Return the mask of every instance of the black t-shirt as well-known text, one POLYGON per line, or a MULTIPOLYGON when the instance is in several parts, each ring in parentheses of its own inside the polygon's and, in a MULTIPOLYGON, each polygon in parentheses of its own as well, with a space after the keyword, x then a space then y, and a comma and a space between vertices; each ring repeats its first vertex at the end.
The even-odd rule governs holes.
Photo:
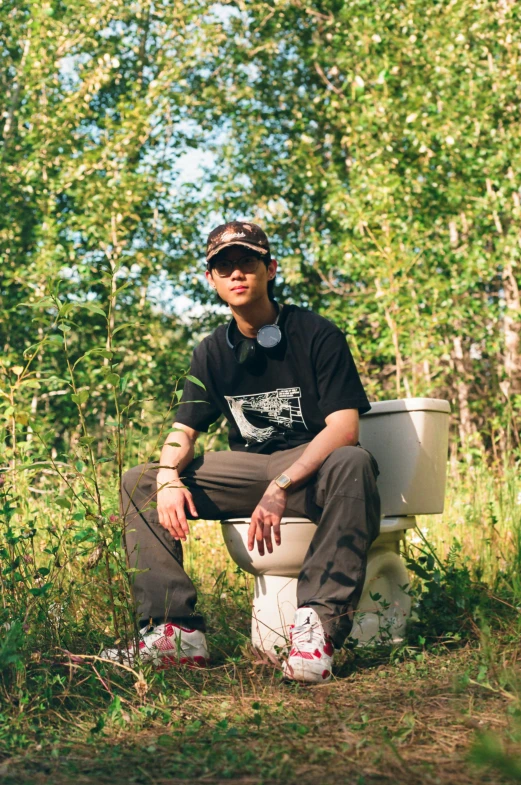
MULTIPOLYGON (((277 347, 267 350, 257 345, 254 366, 246 368, 238 364, 226 339, 227 324, 220 326, 197 346, 193 354, 190 373, 204 384, 205 390, 187 379, 175 420, 203 433, 223 413, 229 422, 229 444, 231 449, 268 454, 307 443, 325 427, 325 416, 342 409, 358 409, 360 413, 368 412, 370 406, 344 335, 335 325, 323 317, 294 305, 285 305, 278 321, 283 338, 277 347)), ((230 339, 234 345, 242 337, 234 321, 230 339)))

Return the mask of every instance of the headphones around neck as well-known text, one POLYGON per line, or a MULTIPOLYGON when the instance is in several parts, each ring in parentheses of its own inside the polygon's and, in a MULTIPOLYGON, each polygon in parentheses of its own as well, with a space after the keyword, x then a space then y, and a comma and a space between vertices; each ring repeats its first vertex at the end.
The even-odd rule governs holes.
POLYGON ((243 337, 237 343, 233 344, 232 339, 232 330, 236 324, 235 319, 232 318, 227 327, 226 334, 226 340, 228 345, 232 350, 236 360, 239 365, 250 365, 254 363, 257 353, 257 343, 264 349, 271 349, 277 346, 283 337, 278 323, 282 312, 282 308, 278 303, 274 303, 278 309, 277 317, 275 323, 265 325, 258 330, 256 338, 252 339, 243 337))

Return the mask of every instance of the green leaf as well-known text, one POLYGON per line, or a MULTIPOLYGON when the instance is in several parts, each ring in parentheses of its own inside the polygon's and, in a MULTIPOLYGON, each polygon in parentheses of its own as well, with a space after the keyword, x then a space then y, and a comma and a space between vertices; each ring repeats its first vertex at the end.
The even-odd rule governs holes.
POLYGON ((416 562, 412 561, 408 561, 407 564, 408 569, 415 573, 416 575, 424 580, 428 581, 432 579, 432 574, 428 572, 416 562))
POLYGON ((117 293, 118 294, 130 285, 131 285, 132 281, 128 280, 129 281, 125 281, 122 285, 117 288, 113 294, 111 294, 111 298, 117 297, 117 293))
POLYGON ((37 461, 39 462, 23 465, 20 469, 25 471, 26 470, 34 468, 40 469, 52 467, 52 462, 50 461, 37 461))
POLYGON ((121 377, 117 374, 112 372, 108 374, 107 373, 106 379, 108 383, 115 387, 119 384, 120 378, 121 377))
POLYGON ((40 587, 36 588, 33 588, 29 589, 29 593, 36 597, 45 595, 52 587, 52 582, 49 582, 40 587))
POLYGON ((94 437, 88 436, 81 436, 78 441, 81 445, 86 446, 90 446, 94 441, 94 437))
POLYGON ((116 695, 113 699, 109 705, 107 709, 107 714, 113 718, 117 716, 121 713, 121 698, 116 695))
POLYGON ((89 392, 87 390, 83 390, 76 394, 72 394, 71 397, 73 401, 79 405, 83 404, 84 403, 88 400, 89 396, 89 392))
POLYGON ((70 302, 68 302, 61 306, 60 310, 59 311, 59 318, 66 318, 77 306, 78 308, 78 304, 70 302))
POLYGON ((193 376, 189 374, 187 374, 185 378, 191 382, 199 386, 205 390, 206 390, 205 386, 200 380, 193 376))
POLYGON ((106 319, 107 315, 105 311, 98 305, 94 303, 90 302, 84 302, 78 305, 94 313, 98 314, 102 316, 106 319))
POLYGON ((19 556, 15 558, 11 564, 7 566, 3 569, 2 574, 7 575, 17 569, 21 561, 21 557, 19 556))
POLYGON ((112 359, 114 352, 101 347, 99 348, 95 348, 90 350, 85 353, 84 357, 91 355, 99 355, 107 359, 112 359))
POLYGON ((127 322, 122 324, 115 329, 112 334, 113 336, 117 334, 120 331, 127 328, 128 327, 135 327, 140 326, 140 323, 136 322, 127 322))
POLYGON ((89 733, 93 735, 101 732, 103 729, 105 725, 105 720, 103 716, 104 715, 100 715, 96 723, 93 727, 90 728, 89 733))
POLYGON ((32 308, 43 307, 56 306, 56 304, 52 298, 48 296, 45 296, 33 303, 20 303, 18 307, 23 306, 32 308))

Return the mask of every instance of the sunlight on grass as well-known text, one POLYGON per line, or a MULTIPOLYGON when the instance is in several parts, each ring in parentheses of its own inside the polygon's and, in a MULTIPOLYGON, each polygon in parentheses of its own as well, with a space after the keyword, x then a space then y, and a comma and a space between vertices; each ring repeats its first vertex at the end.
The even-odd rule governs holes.
MULTIPOLYGON (((277 668, 256 655, 249 643, 253 578, 238 569, 227 554, 218 521, 194 521, 184 551, 184 565, 198 587, 200 607, 206 615, 212 662, 211 671, 177 671, 154 673, 149 665, 131 671, 96 660, 103 646, 115 640, 114 612, 121 635, 132 637, 131 604, 121 542, 116 480, 101 476, 103 517, 86 513, 75 496, 92 483, 85 466, 63 467, 63 478, 50 471, 17 476, 16 493, 7 474, 1 487, 4 526, 0 662, 2 666, 0 748, 9 759, 25 750, 23 762, 6 765, 7 782, 35 781, 35 771, 61 772, 65 780, 76 768, 94 778, 131 772, 138 782, 148 781, 140 772, 140 749, 160 758, 171 773, 182 767, 188 780, 218 771, 224 777, 254 777, 262 754, 270 777, 301 783, 312 782, 323 764, 333 773, 337 761, 344 761, 344 772, 356 750, 357 766, 371 772, 385 736, 385 766, 399 783, 403 761, 423 772, 428 762, 417 758, 417 735, 438 709, 429 702, 429 689, 444 695, 453 707, 425 742, 434 758, 445 750, 442 729, 448 721, 454 738, 469 746, 475 735, 466 727, 491 729, 496 750, 505 726, 504 706, 518 712, 520 690, 515 666, 519 651, 516 617, 499 615, 521 601, 518 573, 520 538, 520 484, 514 470, 505 469, 503 483, 481 465, 449 472, 446 507, 442 516, 424 516, 418 521, 421 532, 409 532, 407 550, 413 560, 426 552, 425 536, 442 567, 431 567, 432 585, 440 580, 439 594, 421 594, 419 578, 412 576, 425 627, 416 622, 402 647, 342 652, 329 691, 318 690, 314 696, 298 685, 282 686, 277 668), (507 599, 506 606, 481 603, 493 591, 507 599), (472 605, 460 592, 474 591, 474 584, 479 588, 472 605), (387 731, 381 731, 381 716, 387 716, 387 731), (495 626, 502 640, 489 631, 495 626), (310 732, 317 743, 309 747, 310 732)), ((456 755, 448 768, 450 778, 468 764, 456 755)), ((513 727, 509 754, 516 762, 517 732, 513 727)), ((475 761, 486 759, 488 746, 476 746, 475 761)))

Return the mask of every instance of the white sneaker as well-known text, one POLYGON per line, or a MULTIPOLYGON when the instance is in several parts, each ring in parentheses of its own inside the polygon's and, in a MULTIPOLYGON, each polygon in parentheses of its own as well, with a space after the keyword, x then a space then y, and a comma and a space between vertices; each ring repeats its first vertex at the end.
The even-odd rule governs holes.
POLYGON ((299 681, 317 683, 324 683, 330 680, 334 648, 333 644, 329 636, 324 632, 322 624, 318 615, 312 607, 302 607, 296 611, 294 623, 290 629, 290 636, 291 646, 288 658, 283 664, 283 672, 285 678, 299 681))
MULTIPOLYGON (((140 633, 140 639, 137 653, 143 662, 150 661, 160 669, 178 664, 200 667, 206 667, 209 663, 209 656, 204 633, 198 630, 184 628, 170 622, 155 626, 151 629, 143 628, 140 633)), ((136 660, 136 646, 132 644, 127 647, 105 649, 100 656, 106 659, 119 662, 121 656, 123 663, 133 665, 136 660)))

